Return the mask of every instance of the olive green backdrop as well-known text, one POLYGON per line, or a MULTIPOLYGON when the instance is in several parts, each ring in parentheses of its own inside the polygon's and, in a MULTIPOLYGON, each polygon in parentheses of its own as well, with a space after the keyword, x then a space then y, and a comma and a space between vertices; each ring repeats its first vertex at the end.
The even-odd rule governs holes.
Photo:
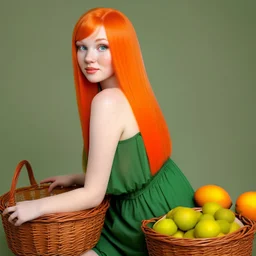
MULTIPOLYGON (((234 1, 161 0, 155 1, 139 0, 135 1, 101 0, 88 1, 84 0, 50 0, 38 1, 28 0, 20 1, 9 0, 0 5, 0 26, 1 30, 0 47, 0 107, 0 161, 1 165, 0 194, 8 192, 16 164, 23 159, 30 160, 37 180, 53 175, 81 171, 81 154, 82 142, 76 102, 71 61, 71 40, 72 30, 79 16, 88 9, 99 6, 114 7, 124 12, 130 19, 136 28, 141 45, 145 63, 151 83, 169 125, 173 143, 172 157, 189 179, 195 189, 206 184, 217 184, 225 188, 230 194, 234 203, 239 194, 249 190, 256 190, 255 173, 256 120, 255 115, 256 80, 255 73, 255 48, 256 2, 247 0, 234 1)), ((1 224, 0 233, 0 254, 4 256, 14 255, 7 248, 3 229, 1 224)), ((26 171, 20 175, 19 187, 28 185, 26 171)))

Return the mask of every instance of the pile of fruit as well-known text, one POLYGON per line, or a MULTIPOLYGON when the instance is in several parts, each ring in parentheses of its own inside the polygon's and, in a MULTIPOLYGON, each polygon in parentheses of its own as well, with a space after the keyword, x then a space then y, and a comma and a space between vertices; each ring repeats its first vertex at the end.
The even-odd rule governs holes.
POLYGON ((157 232, 163 234, 172 236, 176 238, 210 238, 222 236, 233 232, 237 230, 241 227, 236 220, 234 212, 232 210, 224 208, 219 204, 214 202, 209 202, 204 204, 201 211, 196 210, 192 208, 185 207, 179 206, 169 211, 165 217, 159 220, 153 225, 153 229, 157 232))
POLYGON ((171 236, 177 238, 188 238, 192 239, 201 238, 213 238, 227 235, 241 228, 243 225, 236 217, 235 212, 236 212, 252 220, 256 221, 256 192, 247 192, 240 195, 236 200, 235 211, 231 211, 232 202, 228 193, 221 187, 214 185, 206 185, 199 188, 194 195, 194 199, 199 209, 195 209, 182 206, 179 206, 171 210, 162 218, 153 225, 153 229, 158 233, 171 236))

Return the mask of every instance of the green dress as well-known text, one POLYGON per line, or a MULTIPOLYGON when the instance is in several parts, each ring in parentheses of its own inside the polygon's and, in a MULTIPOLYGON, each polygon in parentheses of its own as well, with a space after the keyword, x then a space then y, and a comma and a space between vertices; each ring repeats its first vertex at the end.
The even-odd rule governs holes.
POLYGON ((111 194, 111 204, 106 216, 104 227, 99 242, 93 250, 99 255, 108 256, 144 256, 148 255, 144 234, 141 229, 141 222, 142 220, 160 216, 166 213, 173 208, 180 205, 190 207, 194 207, 194 203, 193 199, 194 191, 190 184, 184 175, 171 159, 167 160, 157 174, 152 177, 149 167, 148 161, 142 137, 140 133, 126 140, 119 141, 114 159, 110 178, 107 190, 107 194, 111 194))

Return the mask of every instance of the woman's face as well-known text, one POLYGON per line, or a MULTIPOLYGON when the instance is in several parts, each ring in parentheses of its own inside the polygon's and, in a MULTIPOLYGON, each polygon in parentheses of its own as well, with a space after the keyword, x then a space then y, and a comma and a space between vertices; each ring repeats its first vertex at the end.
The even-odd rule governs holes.
POLYGON ((101 83, 101 86, 106 87, 111 87, 111 82, 114 77, 114 72, 112 64, 111 55, 109 48, 109 45, 106 34, 105 29, 102 25, 92 34, 88 37, 80 41, 76 41, 77 51, 77 58, 79 66, 81 70, 90 83, 101 83))

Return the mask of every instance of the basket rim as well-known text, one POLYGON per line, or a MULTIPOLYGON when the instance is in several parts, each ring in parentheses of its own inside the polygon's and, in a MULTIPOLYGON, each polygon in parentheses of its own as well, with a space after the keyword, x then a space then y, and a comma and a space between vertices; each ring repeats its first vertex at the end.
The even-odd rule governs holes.
MULTIPOLYGON (((164 217, 166 214, 146 220, 142 220, 141 228, 146 238, 156 240, 160 242, 175 245, 187 247, 190 246, 199 246, 199 247, 207 245, 208 246, 223 245, 231 241, 240 240, 245 238, 249 236, 253 236, 256 232, 256 222, 240 214, 235 213, 236 217, 245 225, 238 230, 231 233, 227 234, 223 236, 211 238, 195 238, 197 239, 191 238, 177 238, 170 236, 161 234, 157 232, 148 226, 149 223, 155 222, 160 219, 164 217)), ((201 208, 196 207, 191 209, 200 210, 201 208)))

